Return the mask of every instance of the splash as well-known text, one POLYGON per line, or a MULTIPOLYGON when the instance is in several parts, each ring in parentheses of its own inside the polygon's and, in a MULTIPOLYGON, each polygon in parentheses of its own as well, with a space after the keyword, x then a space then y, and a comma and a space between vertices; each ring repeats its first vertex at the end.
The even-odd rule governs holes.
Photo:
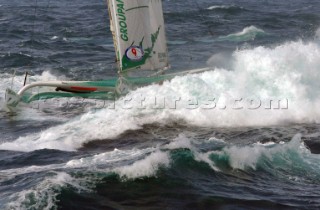
POLYGON ((155 176, 156 173, 160 167, 168 167, 170 163, 170 159, 168 153, 159 151, 157 151, 146 157, 145 159, 137 161, 131 165, 117 168, 113 170, 115 172, 120 175, 121 178, 128 179, 135 179, 141 177, 150 177, 155 176))
POLYGON ((141 159, 148 154, 156 151, 156 148, 148 148, 140 150, 136 149, 128 150, 122 150, 114 149, 114 151, 98 154, 91 157, 88 157, 79 159, 75 159, 67 162, 65 166, 65 167, 70 168, 78 168, 96 166, 104 167, 113 166, 120 162, 127 161, 133 161, 141 159))
MULTIPOLYGON (((16 75, 14 76, 10 74, 4 73, 6 74, 0 74, 0 81, 1 79, 0 88, 0 92, 1 96, 3 96, 5 92, 6 88, 10 88, 16 91, 17 92, 23 85, 25 75, 16 75)), ((57 77, 52 74, 48 71, 44 71, 41 75, 29 75, 27 79, 27 84, 30 83, 38 81, 47 81, 64 80, 67 78, 63 77, 57 77)))
POLYGON ((244 146, 229 144, 220 139, 213 137, 206 140, 199 140, 192 139, 192 133, 180 135, 170 143, 154 148, 123 150, 117 150, 72 160, 65 163, 42 166, 31 166, 23 168, 17 168, 0 171, 1 176, 4 178, 3 182, 9 182, 16 177, 21 177, 22 174, 29 176, 33 173, 40 174, 45 174, 44 180, 40 181, 34 186, 11 195, 6 195, 0 199, 1 202, 6 205, 7 209, 22 209, 26 208, 45 209, 55 209, 58 202, 57 198, 61 193, 62 188, 78 192, 89 192, 102 182, 104 178, 116 175, 119 182, 128 182, 150 177, 165 176, 178 170, 183 173, 202 174, 219 173, 221 176, 231 174, 237 175, 236 171, 245 171, 249 173, 253 171, 265 171, 267 176, 284 179, 291 183, 290 181, 306 183, 310 182, 317 183, 320 176, 319 155, 313 155, 305 146, 301 140, 300 133, 293 137, 291 141, 286 143, 257 143, 250 145, 244 146), (207 152, 200 149, 204 146, 208 149, 209 144, 212 147, 207 152), (71 174, 64 172, 56 172, 64 170, 68 171, 71 169, 75 172, 71 174), (160 168, 171 173, 159 173, 160 168), (204 167, 206 163, 209 167, 204 167))
POLYGON ((293 137, 291 141, 286 143, 270 144, 271 143, 263 144, 255 144, 247 146, 238 146, 234 145, 228 146, 219 151, 214 151, 209 154, 209 158, 217 165, 223 168, 227 166, 233 169, 248 171, 254 170, 255 171, 266 171, 276 177, 286 178, 288 181, 303 182, 318 182, 320 175, 320 168, 318 164, 319 160, 319 155, 313 155, 301 140, 301 135, 298 134, 293 137))
POLYGON ((77 184, 73 185, 73 178, 68 174, 64 172, 57 172, 53 177, 47 178, 41 182, 33 188, 26 190, 21 191, 10 196, 10 200, 12 200, 12 202, 7 203, 5 209, 56 209, 57 197, 62 187, 69 185, 74 187, 77 189, 85 189, 77 184))
POLYGON ((248 41, 255 40, 255 38, 267 35, 267 34, 265 31, 254 26, 248 26, 250 27, 246 27, 240 32, 236 33, 227 35, 228 36, 222 36, 217 39, 217 41, 226 41, 239 42, 243 42, 248 41))
POLYGON ((315 36, 316 40, 320 41, 320 28, 318 29, 317 30, 315 34, 315 36))
MULTIPOLYGON (((23 75, 15 75, 15 76, 8 74, 0 74, 0 111, 7 112, 8 110, 5 105, 5 90, 8 88, 12 89, 16 92, 21 88, 23 87, 23 84, 25 76, 23 75)), ((33 108, 27 106, 23 106, 19 108, 18 109, 19 114, 17 115, 9 116, 13 120, 24 120, 43 121, 50 120, 52 121, 61 122, 65 121, 64 117, 62 116, 53 116, 43 115, 45 114, 40 112, 39 113, 37 109, 34 109, 39 106, 35 103, 33 108)), ((53 75, 48 71, 45 71, 40 75, 29 76, 27 80, 27 84, 30 83, 38 81, 47 81, 62 80, 66 78, 62 77, 59 77, 59 78, 53 75)))
POLYGON ((230 69, 216 68, 203 73, 177 77, 160 85, 150 85, 131 92, 126 96, 114 102, 111 107, 107 106, 103 109, 91 111, 64 124, 50 128, 39 133, 19 138, 12 142, 0 143, 0 149, 11 150, 29 151, 46 148, 64 150, 75 150, 81 147, 85 143, 95 140, 114 139, 125 131, 139 129, 146 124, 186 123, 191 126, 224 127, 259 126, 279 125, 287 123, 320 123, 320 112, 318 108, 320 91, 320 75, 319 71, 320 65, 320 49, 319 44, 312 42, 295 41, 297 42, 288 42, 274 48, 260 47, 235 51, 230 58, 230 69))

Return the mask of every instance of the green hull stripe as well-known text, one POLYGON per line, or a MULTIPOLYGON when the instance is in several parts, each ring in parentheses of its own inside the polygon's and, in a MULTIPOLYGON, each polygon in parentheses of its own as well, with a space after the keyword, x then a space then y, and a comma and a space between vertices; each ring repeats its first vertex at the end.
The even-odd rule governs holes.
MULTIPOLYGON (((58 91, 54 92, 42 92, 32 95, 30 93, 26 93, 21 97, 21 101, 28 103, 39 100, 51 99, 56 98, 67 98, 76 97, 92 99, 109 100, 114 100, 120 96, 113 91, 104 91, 85 93, 81 93, 61 92, 58 91)), ((150 77, 130 78, 124 78, 133 87, 139 87, 161 82, 165 80, 171 79, 178 74, 172 74, 170 75, 162 75, 150 77)), ((117 86, 118 78, 114 78, 108 80, 83 82, 76 85, 88 87, 105 87, 110 88, 115 90, 117 86)))

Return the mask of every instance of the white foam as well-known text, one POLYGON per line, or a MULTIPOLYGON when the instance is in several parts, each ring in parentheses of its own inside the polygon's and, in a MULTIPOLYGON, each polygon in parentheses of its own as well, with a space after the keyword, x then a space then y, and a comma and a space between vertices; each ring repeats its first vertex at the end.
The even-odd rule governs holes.
POLYGON ((320 28, 318 29, 317 30, 315 34, 315 38, 319 40, 317 41, 320 41, 320 28))
POLYGON ((188 138, 187 138, 185 134, 178 134, 180 135, 176 138, 171 141, 173 142, 170 142, 167 146, 166 144, 164 148, 171 149, 171 150, 175 149, 186 148, 191 149, 194 147, 191 144, 191 140, 188 138))
POLYGON ((262 35, 266 34, 264 30, 261 29, 256 27, 257 26, 247 26, 249 27, 245 27, 242 31, 224 36, 219 37, 218 40, 222 41, 226 40, 233 41, 247 41, 254 40, 258 34, 262 35))
POLYGON ((244 170, 250 168, 255 170, 257 166, 258 161, 263 157, 267 158, 271 161, 277 155, 281 155, 286 158, 286 154, 291 151, 296 151, 299 155, 305 152, 309 152, 301 141, 301 134, 297 134, 289 143, 283 144, 276 144, 271 147, 269 146, 271 145, 256 144, 249 146, 232 146, 224 148, 222 151, 212 152, 213 153, 220 156, 227 156, 229 159, 229 165, 234 169, 239 169, 244 170))
POLYGON ((225 140, 215 137, 212 137, 208 139, 207 142, 213 142, 225 144, 226 143, 225 140))
POLYGON ((215 5, 211 6, 207 8, 208 10, 223 9, 237 8, 237 6, 233 5, 215 5))
POLYGON ((140 150, 136 149, 128 150, 122 150, 114 149, 114 151, 98 154, 91 157, 89 157, 68 161, 65 166, 68 168, 87 167, 95 167, 99 165, 104 165, 112 163, 113 164, 122 161, 134 160, 142 157, 148 153, 155 151, 155 148, 148 148, 140 150))
POLYGON ((263 143, 259 142, 254 144, 255 145, 260 145, 267 146, 271 146, 277 144, 274 142, 271 141, 263 143))
POLYGON ((264 33, 264 30, 258 28, 254 26, 250 26, 246 27, 240 32, 233 34, 239 36, 254 32, 257 32, 264 33))
POLYGON ((7 209, 53 209, 57 208, 56 204, 58 200, 57 201, 57 196, 62 186, 69 185, 76 187, 76 189, 85 189, 74 182, 72 177, 68 174, 64 172, 56 172, 55 171, 56 175, 50 178, 45 179, 36 186, 30 189, 20 191, 20 192, 12 194, 10 197, 11 202, 9 202, 6 206, 7 209))
MULTIPOLYGON (((63 121, 65 120, 63 116, 48 116, 31 106, 23 106, 22 104, 22 107, 18 109, 19 114, 9 117, 13 120, 25 120, 44 121, 48 120, 55 121, 63 121)), ((10 88, 17 92, 19 89, 23 87, 24 75, 17 75, 13 77, 13 75, 7 74, 0 74, 0 110, 6 110, 4 98, 5 98, 5 92, 6 88, 10 88)), ((49 72, 48 71, 44 71, 41 75, 32 75, 28 77, 27 84, 32 82, 39 81, 49 81, 64 79, 63 77, 59 77, 59 78, 53 75, 49 72)))
MULTIPOLYGON (((0 173, 3 181, 9 180, 17 176, 24 174, 45 172, 46 173, 57 170, 66 169, 82 169, 93 171, 111 172, 117 164, 126 165, 123 163, 130 164, 135 161, 141 161, 148 158, 149 154, 156 153, 150 157, 152 162, 152 156, 158 156, 155 154, 159 154, 158 148, 150 147, 151 148, 139 149, 123 150, 113 149, 115 150, 77 159, 73 159, 65 163, 55 164, 40 166, 33 165, 20 168, 16 168, 3 170, 0 170, 0 173)), ((117 168, 116 171, 122 170, 121 168, 117 168)), ((160 153, 159 157, 164 157, 160 153)), ((166 165, 166 161, 164 161, 164 165, 166 165)))
POLYGON ((221 9, 219 8, 224 9, 229 8, 229 6, 221 5, 214 5, 207 8, 208 10, 221 9))
POLYGON ((33 166, 28 166, 20 168, 15 168, 3 170, 0 171, 0 173, 3 179, 2 181, 7 180, 9 180, 16 176, 24 174, 42 172, 47 171, 64 168, 64 164, 50 164, 52 165, 39 166, 31 165, 33 166))
MULTIPOLYGON (((193 144, 199 144, 204 143, 190 139, 190 137, 187 137, 186 134, 182 133, 170 143, 164 146, 165 149, 169 149, 172 150, 177 149, 186 148, 190 150, 194 156, 195 160, 199 162, 204 162, 208 164, 212 169, 216 171, 220 171, 210 159, 209 156, 211 153, 209 152, 203 153, 196 148, 193 144)), ((209 142, 212 141, 212 137, 208 140, 204 142, 209 142)), ((222 142, 220 141, 216 141, 216 138, 214 141, 220 143, 222 142)))
POLYGON ((53 36, 49 39, 54 40, 55 40, 59 38, 58 36, 53 36))
POLYGON ((22 87, 23 83, 24 76, 20 75, 15 76, 13 80, 13 75, 9 74, 5 73, 7 74, 0 74, 0 81, 1 79, 0 88, 0 92, 1 96, 5 96, 4 95, 6 88, 18 89, 20 87, 22 87))
POLYGON ((128 179, 134 179, 142 177, 148 177, 155 176, 156 173, 160 167, 168 167, 170 163, 170 158, 167 152, 156 151, 142 160, 137 161, 132 164, 132 165, 120 167, 113 170, 115 172, 119 174, 121 178, 128 179))
POLYGON ((320 47, 316 42, 309 42, 297 41, 289 42, 273 48, 261 47, 235 51, 230 59, 231 69, 216 69, 199 74, 189 75, 177 77, 160 85, 150 85, 131 92, 125 97, 116 101, 113 108, 107 108, 94 112, 89 112, 62 125, 56 126, 35 134, 19 138, 15 141, 0 144, 0 149, 28 151, 38 149, 46 148, 64 150, 74 150, 80 148, 84 143, 94 140, 112 139, 126 131, 140 129, 143 125, 155 123, 164 124, 173 122, 177 123, 181 122, 196 126, 219 127, 264 126, 281 124, 290 122, 297 123, 320 123, 320 111, 318 107, 320 100, 320 58, 320 47), (274 103, 270 110, 270 100, 281 100, 282 103, 279 110, 274 103), (217 105, 211 109, 204 105, 214 98, 217 105), (249 104, 250 100, 261 101, 261 105, 249 104), (198 105, 190 105, 193 99, 198 99, 198 105), (141 102, 141 98, 145 99, 142 106, 138 106, 141 102), (235 105, 234 103, 238 98, 242 100, 235 105), (174 108, 174 100, 181 98, 177 102, 174 108), (165 106, 160 102, 166 99, 165 106), (154 96, 158 101, 155 106, 154 96))
POLYGON ((72 168, 76 168, 80 170, 84 173, 89 172, 116 173, 124 180, 155 176, 160 167, 169 167, 171 161, 168 153, 157 150, 154 148, 145 148, 147 149, 139 150, 135 149, 126 151, 116 150, 84 158, 71 160, 64 164, 55 164, 43 166, 31 166, 0 171, 3 181, 8 181, 19 175, 31 173, 37 173, 41 172, 47 175, 45 177, 42 181, 37 181, 36 185, 13 194, 2 194, 0 201, 0 207, 6 207, 6 209, 56 209, 57 197, 61 191, 61 187, 71 187, 75 190, 80 191, 90 191, 100 179, 99 177, 90 177, 90 180, 86 177, 73 177, 65 172, 55 172, 58 170, 72 168), (112 164, 121 162, 121 166, 116 167, 112 164), (104 167, 100 166, 107 165, 104 167))

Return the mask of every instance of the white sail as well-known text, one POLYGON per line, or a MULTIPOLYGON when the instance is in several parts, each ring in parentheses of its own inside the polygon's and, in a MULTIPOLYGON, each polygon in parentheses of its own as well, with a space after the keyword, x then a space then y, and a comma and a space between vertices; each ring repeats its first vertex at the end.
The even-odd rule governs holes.
POLYGON ((161 0, 109 0, 110 26, 113 35, 117 58, 121 72, 125 72, 129 70, 157 70, 166 68, 168 65, 168 57, 165 33, 162 5, 161 0))

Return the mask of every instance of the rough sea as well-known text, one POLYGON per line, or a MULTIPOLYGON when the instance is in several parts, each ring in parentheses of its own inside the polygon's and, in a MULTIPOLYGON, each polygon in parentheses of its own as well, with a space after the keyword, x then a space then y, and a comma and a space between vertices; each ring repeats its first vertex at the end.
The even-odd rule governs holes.
POLYGON ((57 99, 35 102, 22 108, 15 114, 4 112, 4 94, 7 86, 17 90, 22 87, 25 72, 30 73, 27 82, 53 80, 100 80, 117 76, 114 50, 109 25, 109 19, 105 0, 28 0, 0 0, 0 210, 26 209, 30 210, 55 209, 147 209, 244 209, 320 209, 320 5, 320 0, 260 0, 163 0, 163 7, 171 68, 169 73, 205 67, 210 68, 206 72, 176 77, 160 85, 155 84, 133 90, 126 96, 111 102, 77 99, 57 99))

